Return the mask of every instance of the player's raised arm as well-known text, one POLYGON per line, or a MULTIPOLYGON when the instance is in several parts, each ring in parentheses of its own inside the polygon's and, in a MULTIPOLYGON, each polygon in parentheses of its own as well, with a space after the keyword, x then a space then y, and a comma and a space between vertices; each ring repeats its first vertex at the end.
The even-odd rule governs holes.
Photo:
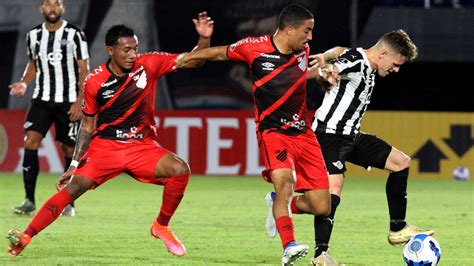
POLYGON ((218 47, 213 47, 197 51, 194 51, 190 53, 185 53, 179 56, 176 60, 176 68, 192 68, 193 66, 191 63, 196 60, 203 60, 220 61, 224 61, 229 60, 227 53, 227 46, 216 46, 218 47))
POLYGON ((319 72, 318 68, 323 67, 329 62, 335 59, 345 52, 348 48, 337 46, 326 51, 326 52, 313 55, 310 55, 309 58, 312 59, 309 63, 308 75, 308 79, 313 78, 318 78, 318 72, 319 72))
MULTIPOLYGON (((205 49, 210 47, 210 42, 213 31, 214 22, 208 15, 206 11, 205 11, 198 14, 198 19, 192 19, 195 26, 196 31, 199 35, 199 39, 197 44, 192 51, 197 51, 205 49)), ((188 68, 193 68, 200 67, 204 62, 204 60, 196 60, 189 63, 188 68)))

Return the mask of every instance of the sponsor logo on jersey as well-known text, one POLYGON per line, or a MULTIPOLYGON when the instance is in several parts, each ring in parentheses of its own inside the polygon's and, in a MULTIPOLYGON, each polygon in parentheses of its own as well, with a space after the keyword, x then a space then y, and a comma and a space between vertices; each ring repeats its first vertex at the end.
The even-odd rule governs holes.
POLYGON ((62 50, 60 49, 53 52, 48 53, 46 54, 42 52, 39 52, 38 55, 42 60, 46 60, 48 62, 52 65, 55 65, 60 64, 62 59, 63 59, 62 50))
POLYGON ((279 55, 275 55, 271 54, 261 53, 261 56, 267 58, 280 59, 280 56, 279 55))
POLYGON ((263 68, 261 69, 263 70, 267 70, 271 71, 274 70, 274 66, 276 66, 272 63, 268 62, 266 62, 262 63, 263 68))
POLYGON ((116 136, 117 138, 134 139, 143 139, 143 137, 144 137, 142 133, 137 134, 137 127, 131 127, 128 133, 121 130, 116 130, 116 136))
POLYGON ((300 119, 300 117, 298 114, 294 114, 292 118, 293 120, 294 121, 289 121, 285 118, 281 118, 280 121, 281 123, 297 129, 300 130, 304 129, 306 125, 306 121, 304 119, 300 119))
POLYGON ((106 99, 110 98, 114 96, 114 92, 116 91, 113 90, 107 90, 103 92, 102 95, 104 99, 106 99))
POLYGON ((141 66, 136 70, 133 72, 129 73, 129 77, 135 76, 137 73, 144 69, 143 65, 139 65, 141 66))
POLYGON ((117 79, 114 79, 114 80, 104 83, 101 84, 101 87, 107 87, 116 83, 117 83, 117 79))
POLYGON ((341 170, 342 168, 343 170, 343 165, 341 161, 339 160, 335 162, 332 162, 332 163, 336 168, 341 170))

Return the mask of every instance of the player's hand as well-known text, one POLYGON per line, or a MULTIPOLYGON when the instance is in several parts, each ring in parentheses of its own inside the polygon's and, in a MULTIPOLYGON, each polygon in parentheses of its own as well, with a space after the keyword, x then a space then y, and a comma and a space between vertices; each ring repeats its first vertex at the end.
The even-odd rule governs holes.
POLYGON ((332 64, 327 64, 323 67, 319 67, 318 74, 320 78, 321 83, 326 91, 328 91, 334 86, 338 84, 340 80, 340 77, 338 72, 332 64))
POLYGON ((206 38, 210 38, 211 37, 213 33, 214 21, 209 17, 208 16, 206 11, 205 11, 198 14, 198 19, 194 19, 192 20, 195 26, 196 30, 200 37, 206 38))
POLYGON ((309 63, 309 66, 312 67, 324 67, 326 64, 323 54, 319 53, 320 54, 310 55, 309 58, 312 59, 309 63))
POLYGON ((70 166, 68 170, 64 173, 61 176, 56 183, 56 188, 58 191, 66 187, 70 180, 73 175, 76 168, 74 166, 70 166))
POLYGON ((76 102, 72 104, 67 114, 69 115, 69 120, 72 121, 76 121, 82 118, 83 113, 82 112, 82 104, 77 101, 76 102))
POLYGON ((189 53, 182 53, 176 58, 175 63, 176 63, 174 67, 172 68, 175 69, 182 68, 186 68, 187 64, 187 57, 189 53))
POLYGON ((23 97, 25 94, 27 87, 26 83, 24 82, 17 82, 10 85, 9 84, 10 91, 10 95, 13 95, 19 97, 23 97))

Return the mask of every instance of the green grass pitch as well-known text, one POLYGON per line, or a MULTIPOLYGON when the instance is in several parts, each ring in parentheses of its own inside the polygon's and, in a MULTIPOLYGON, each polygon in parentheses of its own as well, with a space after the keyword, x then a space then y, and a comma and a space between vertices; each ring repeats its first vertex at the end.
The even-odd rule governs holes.
MULTIPOLYGON (((279 265, 282 251, 279 238, 271 239, 265 234, 264 223, 267 211, 263 196, 273 187, 257 177, 217 177, 193 176, 181 205, 171 222, 171 227, 187 248, 187 254, 179 259, 167 252, 162 242, 154 240, 149 234, 150 227, 158 212, 161 202, 162 187, 140 183, 127 176, 121 176, 88 193, 77 201, 77 216, 60 218, 37 236, 19 257, 13 259, 6 253, 7 239, 1 240, 0 264, 25 265, 92 264, 221 265, 279 265)), ((392 247, 387 243, 388 214, 385 196, 385 178, 375 179, 347 178, 341 204, 336 215, 336 221, 331 242, 331 253, 334 258, 349 265, 403 265, 402 246, 392 247)), ((408 221, 420 227, 429 227, 436 230, 435 238, 439 241, 442 251, 441 265, 473 265, 473 182, 460 182, 449 180, 422 180, 410 179, 409 186, 408 221)), ((0 233, 5 234, 9 229, 17 227, 23 230, 32 217, 17 216, 11 212, 10 208, 20 203, 23 198, 23 185, 21 175, 0 173, 0 233)), ((296 235, 299 242, 313 247, 313 217, 308 215, 294 215, 296 235)), ((55 192, 54 185, 57 175, 40 174, 37 186, 37 203, 41 204, 55 192)), ((312 252, 305 258, 295 265, 308 265, 312 252)))

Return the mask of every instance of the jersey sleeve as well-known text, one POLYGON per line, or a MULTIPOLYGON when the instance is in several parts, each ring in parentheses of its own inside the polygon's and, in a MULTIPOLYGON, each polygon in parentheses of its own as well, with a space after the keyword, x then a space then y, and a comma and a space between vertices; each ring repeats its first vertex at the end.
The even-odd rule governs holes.
POLYGON ((248 37, 228 46, 227 51, 227 55, 231 60, 236 61, 242 61, 247 63, 250 64, 252 63, 251 52, 253 47, 252 42, 253 37, 248 37))
POLYGON ((83 113, 88 116, 93 116, 99 111, 98 108, 97 101, 96 99, 98 90, 100 85, 99 85, 91 79, 88 77, 85 82, 84 89, 84 97, 82 109, 83 113))
POLYGON ((75 46, 74 55, 77 60, 84 60, 89 58, 88 46, 87 42, 86 37, 83 31, 77 31, 74 37, 74 42, 75 46))
POLYGON ((26 35, 27 54, 30 60, 36 60, 37 58, 37 56, 33 53, 30 35, 29 31, 26 35))
POLYGON ((334 64, 338 69, 339 70, 339 74, 342 75, 352 72, 359 72, 361 64, 360 64, 363 59, 362 55, 357 51, 350 49, 352 50, 347 50, 337 58, 334 64))
POLYGON ((144 63, 153 71, 154 77, 156 79, 168 73, 176 71, 173 67, 176 65, 175 61, 179 54, 174 54, 163 52, 151 52, 149 53, 141 54, 140 56, 144 63))

